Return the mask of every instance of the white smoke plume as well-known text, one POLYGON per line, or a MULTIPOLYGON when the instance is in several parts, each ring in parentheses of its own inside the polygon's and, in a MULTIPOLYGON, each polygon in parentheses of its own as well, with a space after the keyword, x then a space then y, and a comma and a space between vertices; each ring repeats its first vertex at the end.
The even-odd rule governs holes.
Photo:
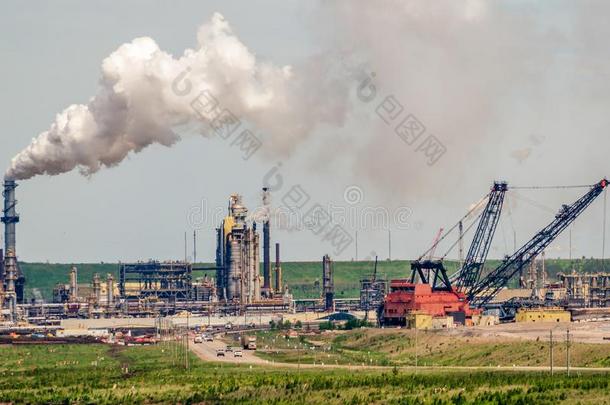
POLYGON ((151 144, 170 146, 180 140, 176 127, 195 126, 205 135, 209 135, 209 130, 202 129, 201 118, 190 104, 200 91, 206 90, 216 98, 219 104, 240 119, 261 130, 266 150, 277 153, 290 153, 297 141, 306 138, 319 123, 339 123, 343 120, 347 89, 329 75, 315 76, 317 92, 311 92, 312 84, 308 82, 312 76, 290 66, 276 66, 259 60, 236 36, 223 16, 217 13, 198 30, 198 49, 187 49, 181 57, 176 58, 160 49, 153 39, 146 37, 136 39, 121 46, 103 61, 99 92, 85 104, 71 105, 58 115, 49 129, 36 137, 24 150, 14 157, 5 177, 21 180, 44 174, 55 175, 71 171, 76 168, 84 175, 91 175, 102 168, 116 166, 132 152, 138 153, 151 144), (327 77, 328 83, 320 83, 320 77, 327 77), (186 77, 188 82, 175 82, 186 77))
POLYGON ((86 175, 120 163, 125 157, 154 143, 169 146, 179 141, 183 126, 197 126, 201 120, 189 103, 200 90, 209 89, 223 107, 261 131, 264 152, 288 155, 321 125, 346 126, 323 140, 323 149, 312 151, 312 167, 344 158, 353 163, 352 175, 396 199, 410 193, 438 192, 432 183, 472 193, 508 173, 518 181, 530 181, 531 172, 540 173, 539 183, 552 182, 556 176, 576 184, 605 174, 605 152, 610 146, 610 138, 603 136, 608 125, 608 64, 604 39, 610 32, 604 18, 610 8, 607 2, 593 1, 581 7, 566 2, 557 7, 506 1, 462 0, 419 1, 409 0, 386 0, 381 2, 339 0, 321 3, 315 28, 326 51, 302 66, 279 66, 260 60, 241 42, 221 15, 217 14, 198 31, 198 45, 177 58, 163 51, 151 38, 139 38, 120 47, 103 62, 99 92, 85 105, 72 105, 58 115, 52 126, 14 158, 6 175, 22 180, 40 174, 57 174, 77 169, 86 175), (406 145, 375 113, 375 106, 388 95, 394 95, 404 108, 403 116, 412 113, 448 150, 439 162, 430 168, 415 145, 406 145), (368 73, 375 72, 376 99, 367 105, 354 97, 361 79, 348 75, 355 64, 368 73), (177 94, 171 85, 184 72, 194 87, 188 97, 177 94), (586 173, 572 170, 566 161, 587 161, 586 173), (344 60, 343 72, 336 71, 339 58, 344 60))
POLYGON ((354 157, 353 174, 394 197, 397 184, 405 196, 428 193, 438 195, 439 189, 432 186, 442 180, 445 193, 480 190, 494 179, 508 176, 510 181, 550 183, 559 175, 566 184, 599 180, 606 173, 604 153, 610 145, 610 138, 604 135, 610 120, 602 111, 610 107, 606 94, 610 87, 607 77, 610 71, 607 54, 599 40, 610 33, 609 25, 601 22, 610 9, 609 2, 591 1, 584 8, 566 1, 555 4, 475 0, 386 0, 381 2, 338 0, 322 3, 328 23, 319 26, 331 26, 323 39, 340 49, 359 54, 369 76, 373 73, 377 96, 372 102, 357 105, 372 118, 356 128, 369 136, 350 154, 354 157), (404 108, 399 118, 411 113, 422 122, 428 134, 432 134, 442 141, 448 152, 432 167, 428 167, 416 144, 408 146, 393 131, 399 120, 388 125, 375 114, 375 107, 388 95, 393 95, 404 108), (577 169, 564 162, 586 162, 587 166, 577 169))

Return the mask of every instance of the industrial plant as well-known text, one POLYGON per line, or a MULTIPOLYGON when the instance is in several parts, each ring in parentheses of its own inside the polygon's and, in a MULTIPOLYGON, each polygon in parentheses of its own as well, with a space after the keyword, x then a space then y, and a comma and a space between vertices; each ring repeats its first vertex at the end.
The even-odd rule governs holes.
MULTIPOLYGON (((36 300, 24 302, 25 279, 19 267, 16 254, 16 226, 20 217, 16 214, 15 181, 6 180, 4 198, 5 250, 2 259, 2 314, 4 320, 12 322, 23 320, 38 324, 52 324, 61 319, 70 318, 150 317, 174 315, 182 311, 208 316, 227 314, 239 315, 248 311, 271 313, 292 311, 293 301, 288 289, 283 285, 279 243, 275 243, 275 266, 271 271, 271 227, 268 215, 261 220, 262 235, 263 267, 262 276, 260 268, 261 236, 257 229, 257 222, 250 217, 240 195, 235 193, 229 197, 227 214, 216 229, 216 260, 214 266, 201 267, 185 261, 145 261, 134 263, 119 263, 117 281, 112 274, 107 274, 104 281, 96 272, 87 289, 79 288, 78 268, 73 266, 67 276, 68 282, 54 286, 52 302, 36 300), (200 278, 194 274, 204 274, 200 278)), ((263 189, 263 203, 267 204, 269 198, 267 189, 263 189)))
POLYGON ((4 184, 4 208, 2 220, 5 228, 5 242, 1 265, 2 318, 6 324, 24 323, 43 326, 56 325, 63 319, 93 319, 154 318, 186 313, 198 317, 255 316, 306 312, 321 313, 361 313, 365 320, 374 319, 381 326, 418 326, 423 322, 412 319, 429 318, 423 325, 472 325, 493 319, 497 322, 530 318, 518 313, 529 311, 572 311, 581 319, 586 318, 590 308, 597 308, 594 316, 610 316, 610 273, 560 273, 557 280, 550 280, 545 269, 545 249, 606 189, 608 182, 604 179, 589 187, 586 193, 574 203, 562 206, 554 219, 511 255, 506 257, 494 268, 489 269, 486 263, 509 186, 506 182, 495 182, 481 202, 444 233, 440 230, 430 248, 411 264, 410 277, 389 280, 378 273, 378 258, 371 267, 371 273, 360 279, 359 297, 339 297, 336 292, 336 264, 328 254, 323 255, 319 266, 321 284, 315 283, 320 292, 318 298, 294 299, 283 277, 279 242, 274 242, 275 261, 272 267, 272 226, 268 188, 262 190, 263 214, 250 212, 239 194, 229 195, 226 215, 215 229, 215 263, 203 266, 183 260, 167 261, 152 260, 118 264, 117 278, 112 274, 94 274, 91 280, 80 280, 78 267, 73 265, 63 282, 54 286, 50 303, 40 299, 25 300, 26 281, 17 259, 16 228, 18 221, 15 181, 6 180, 4 184), (447 254, 459 245, 460 260, 459 269, 451 274, 445 268, 447 254), (440 257, 432 256, 441 243, 457 233, 450 249, 440 257), (463 255, 463 243, 470 229, 474 230, 467 253, 463 255), (471 218, 471 223, 464 229, 465 218, 471 218))

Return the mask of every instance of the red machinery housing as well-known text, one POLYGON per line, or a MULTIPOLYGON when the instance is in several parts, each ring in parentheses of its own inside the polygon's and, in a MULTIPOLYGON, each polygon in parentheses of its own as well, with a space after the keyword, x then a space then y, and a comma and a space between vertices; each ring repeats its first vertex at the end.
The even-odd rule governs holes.
POLYGON ((465 294, 459 292, 454 288, 450 291, 433 291, 431 284, 413 283, 408 279, 396 279, 391 281, 390 286, 390 291, 387 295, 384 303, 382 316, 384 324, 393 325, 405 325, 408 314, 415 312, 420 312, 435 316, 442 316, 453 315, 457 318, 471 318, 472 315, 480 313, 480 311, 471 309, 466 298, 465 294))

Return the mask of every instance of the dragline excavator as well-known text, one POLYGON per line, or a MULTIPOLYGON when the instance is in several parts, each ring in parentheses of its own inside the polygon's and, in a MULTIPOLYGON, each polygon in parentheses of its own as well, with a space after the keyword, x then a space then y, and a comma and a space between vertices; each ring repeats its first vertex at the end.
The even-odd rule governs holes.
MULTIPOLYGON (((438 316, 452 315, 458 319, 465 319, 480 312, 510 280, 514 276, 555 240, 557 236, 577 218, 607 187, 608 181, 604 179, 590 187, 586 194, 571 205, 563 205, 553 221, 539 232, 512 255, 505 258, 499 266, 486 275, 482 277, 484 265, 499 221, 505 196, 508 186, 506 182, 495 182, 490 191, 482 201, 488 200, 485 207, 478 217, 478 224, 466 257, 461 268, 452 276, 448 276, 443 261, 448 252, 439 260, 426 259, 427 251, 411 264, 411 276, 407 279, 399 279, 390 281, 390 290, 378 312, 382 324, 405 324, 408 314, 415 312, 438 316)), ((440 238, 440 242, 477 208, 476 206, 440 238)))

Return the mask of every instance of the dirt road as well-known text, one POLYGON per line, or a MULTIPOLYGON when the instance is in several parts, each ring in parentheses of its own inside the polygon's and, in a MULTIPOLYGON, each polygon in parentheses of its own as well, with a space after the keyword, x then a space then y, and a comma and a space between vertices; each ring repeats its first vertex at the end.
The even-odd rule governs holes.
POLYGON ((549 337, 549 331, 552 330, 556 340, 565 339, 566 331, 570 329, 570 338, 572 342, 603 344, 610 344, 610 321, 601 321, 599 322, 546 323, 510 323, 484 327, 460 328, 447 331, 447 334, 458 336, 479 336, 484 338, 488 338, 492 341, 504 338, 513 339, 538 340, 546 341, 549 337))

